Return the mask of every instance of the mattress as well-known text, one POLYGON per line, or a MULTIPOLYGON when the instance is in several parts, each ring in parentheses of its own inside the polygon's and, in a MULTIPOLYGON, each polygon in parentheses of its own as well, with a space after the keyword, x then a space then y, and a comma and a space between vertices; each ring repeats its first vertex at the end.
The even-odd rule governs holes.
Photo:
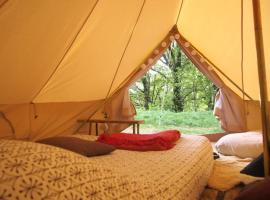
MULTIPOLYGON (((141 152, 121 150, 117 150, 109 155, 88 158, 63 149, 46 145, 20 141, 8 140, 0 140, 0 197, 4 197, 4 199, 91 199, 179 199, 191 200, 198 199, 201 193, 206 185, 211 173, 213 166, 212 149, 210 144, 206 138, 201 136, 186 136, 182 136, 173 149, 165 151, 157 151, 141 152)), ((79 137, 93 141, 96 137, 84 135, 79 137)))

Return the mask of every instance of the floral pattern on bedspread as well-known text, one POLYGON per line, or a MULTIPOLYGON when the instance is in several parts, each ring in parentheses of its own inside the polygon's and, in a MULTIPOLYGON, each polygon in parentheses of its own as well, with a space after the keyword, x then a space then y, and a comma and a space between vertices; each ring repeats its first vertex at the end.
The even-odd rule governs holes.
MULTIPOLYGON (((139 152, 121 150, 117 150, 110 155, 87 158, 72 152, 55 147, 35 143, 10 140, 0 140, 0 199, 67 199, 71 200, 88 199, 190 199, 198 199, 201 192, 206 184, 212 169, 212 152, 211 147, 207 140, 202 137, 182 137, 177 145, 172 149, 168 151, 154 152, 139 152)), ((77 136, 85 139, 94 140, 93 136, 77 136)))
POLYGON ((28 142, 1 140, 0 145, 0 199, 58 199, 78 200, 81 199, 137 199, 146 196, 145 191, 147 191, 147 187, 138 183, 134 180, 123 175, 118 175, 111 170, 104 167, 99 163, 88 158, 83 157, 74 153, 50 146, 28 142))
MULTIPOLYGON (((200 194, 204 189, 211 174, 213 167, 213 163, 214 163, 212 155, 213 151, 210 143, 205 137, 201 136, 182 135, 176 146, 168 151, 159 151, 141 152, 121 150, 117 150, 110 156, 92 158, 97 159, 104 165, 110 165, 113 170, 118 172, 119 174, 132 175, 141 181, 150 183, 154 188, 154 194, 160 199, 178 199, 191 200, 198 199, 200 194)), ((95 136, 80 135, 76 136, 83 139, 94 140, 95 136)))

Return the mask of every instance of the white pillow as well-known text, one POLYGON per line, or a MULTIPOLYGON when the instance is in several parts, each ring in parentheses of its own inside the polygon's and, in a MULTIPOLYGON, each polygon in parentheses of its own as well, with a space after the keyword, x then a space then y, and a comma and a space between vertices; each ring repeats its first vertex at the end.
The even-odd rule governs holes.
POLYGON ((219 139, 215 145, 216 148, 218 152, 222 154, 227 155, 237 156, 241 158, 255 158, 259 156, 263 151, 263 144, 262 135, 260 131, 248 131, 250 132, 237 133, 229 134, 219 139))

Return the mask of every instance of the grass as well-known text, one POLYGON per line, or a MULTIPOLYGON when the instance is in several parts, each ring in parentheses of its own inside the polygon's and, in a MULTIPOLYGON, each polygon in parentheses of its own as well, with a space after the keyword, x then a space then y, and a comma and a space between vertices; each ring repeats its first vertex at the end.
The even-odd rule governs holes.
POLYGON ((146 132, 153 132, 168 129, 177 129, 181 131, 181 133, 188 134, 201 134, 214 133, 223 132, 219 125, 219 123, 213 115, 211 111, 187 112, 176 113, 168 111, 154 111, 156 110, 149 111, 141 110, 137 110, 137 114, 136 119, 142 120, 146 123, 141 125, 141 133, 146 132))

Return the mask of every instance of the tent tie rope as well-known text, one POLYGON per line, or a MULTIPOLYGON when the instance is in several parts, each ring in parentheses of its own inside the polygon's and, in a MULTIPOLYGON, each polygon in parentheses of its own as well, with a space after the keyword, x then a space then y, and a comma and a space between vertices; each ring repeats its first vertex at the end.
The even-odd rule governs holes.
POLYGON ((14 136, 15 134, 15 129, 11 121, 8 119, 3 111, 0 111, 0 117, 1 117, 6 121, 10 128, 13 134, 14 136))

